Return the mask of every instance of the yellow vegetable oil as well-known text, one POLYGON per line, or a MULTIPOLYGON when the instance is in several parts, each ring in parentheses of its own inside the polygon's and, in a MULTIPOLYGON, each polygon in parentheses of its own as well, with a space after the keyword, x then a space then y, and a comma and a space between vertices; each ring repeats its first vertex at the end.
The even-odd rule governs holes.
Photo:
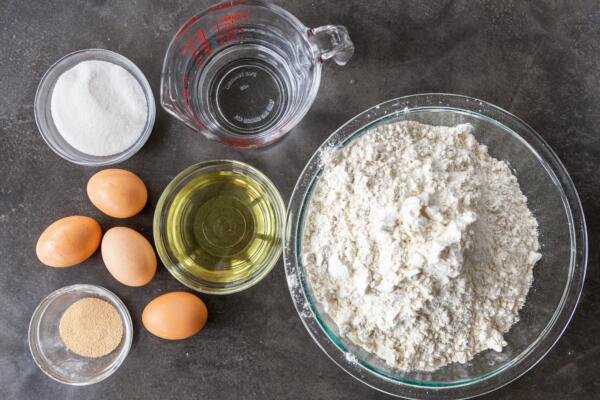
POLYGON ((259 181, 253 174, 259 172, 253 169, 250 174, 237 169, 231 170, 210 170, 189 178, 173 197, 166 214, 166 246, 169 250, 170 256, 176 260, 183 272, 183 282, 193 287, 197 284, 203 286, 198 290, 209 291, 236 291, 231 287, 242 285, 251 281, 257 276, 257 271, 269 264, 267 272, 279 257, 281 250, 281 238, 283 218, 283 204, 279 195, 270 182, 259 181))

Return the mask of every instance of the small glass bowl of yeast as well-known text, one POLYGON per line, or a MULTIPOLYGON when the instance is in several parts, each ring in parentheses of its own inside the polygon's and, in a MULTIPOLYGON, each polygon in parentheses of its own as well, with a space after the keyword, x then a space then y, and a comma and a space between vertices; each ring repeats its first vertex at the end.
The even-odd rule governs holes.
POLYGON ((51 378, 61 383, 78 386, 82 386, 100 382, 115 372, 126 358, 132 344, 133 328, 130 315, 124 304, 116 295, 104 288, 98 286, 83 284, 77 284, 58 289, 42 300, 35 310, 31 319, 28 333, 30 350, 35 362, 42 371, 51 378), (81 356, 68 349, 61 338, 59 331, 59 323, 64 312, 75 302, 84 298, 95 298, 103 300, 109 303, 118 311, 123 327, 123 335, 120 343, 112 352, 104 356, 94 358, 81 356))

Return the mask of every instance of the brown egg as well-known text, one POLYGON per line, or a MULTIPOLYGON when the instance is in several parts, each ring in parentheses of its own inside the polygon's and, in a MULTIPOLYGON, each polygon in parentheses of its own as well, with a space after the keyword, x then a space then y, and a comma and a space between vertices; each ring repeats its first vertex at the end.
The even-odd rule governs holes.
POLYGON ((68 267, 73 266, 82 262, 91 256, 99 246, 102 234, 101 228, 98 222, 89 217, 83 216, 69 216, 56 221, 46 228, 39 237, 36 247, 36 253, 39 260, 46 265, 53 267, 68 267))
POLYGON ((156 272, 157 264, 157 259, 153 248, 149 241, 141 234, 132 229, 124 227, 113 227, 106 232, 103 238, 101 246, 101 251, 103 260, 108 270, 115 279, 125 285, 137 287, 145 285, 152 280, 156 272))
POLYGON ((174 340, 184 339, 192 336, 200 331, 204 326, 206 322, 208 314, 207 309, 203 301, 195 295, 185 292, 171 292, 162 295, 154 299, 145 307, 142 317, 142 321, 145 328, 153 334, 163 339, 174 340))
POLYGON ((87 193, 90 200, 96 207, 104 213, 112 217, 119 218, 127 218, 137 214, 143 209, 147 201, 148 196, 146 187, 144 183, 138 176, 131 172, 123 169, 105 169, 93 175, 89 180, 87 186, 87 193))

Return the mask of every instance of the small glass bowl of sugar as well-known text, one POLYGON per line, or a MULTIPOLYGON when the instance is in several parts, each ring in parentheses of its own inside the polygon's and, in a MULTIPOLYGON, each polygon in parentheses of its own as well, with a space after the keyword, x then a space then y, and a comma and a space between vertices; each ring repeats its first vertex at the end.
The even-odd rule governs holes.
POLYGON ((133 156, 146 142, 153 128, 156 112, 154 97, 150 85, 141 70, 131 61, 125 57, 112 51, 101 49, 86 49, 71 53, 63 57, 51 66, 41 79, 35 96, 34 107, 35 119, 42 138, 54 152, 66 160, 77 164, 89 166, 105 166, 119 163, 133 156))

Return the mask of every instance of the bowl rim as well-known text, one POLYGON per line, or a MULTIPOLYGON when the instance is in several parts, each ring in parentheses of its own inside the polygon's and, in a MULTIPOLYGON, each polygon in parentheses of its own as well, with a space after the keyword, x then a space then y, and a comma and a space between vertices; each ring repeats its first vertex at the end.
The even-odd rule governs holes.
POLYGON ((282 253, 283 243, 282 236, 284 231, 286 210, 284 202, 278 189, 266 175, 256 168, 244 162, 226 159, 219 159, 205 161, 191 165, 180 172, 171 180, 162 192, 156 206, 153 218, 153 235, 156 249, 160 259, 172 276, 185 286, 197 292, 215 295, 225 295, 243 291, 255 285, 265 278, 278 262, 282 253), (194 285, 186 279, 180 272, 176 262, 167 254, 165 241, 163 239, 165 225, 162 220, 163 214, 168 211, 167 203, 168 197, 174 194, 174 190, 181 181, 193 175, 197 176, 208 169, 218 166, 218 170, 229 170, 233 167, 250 174, 253 179, 266 186, 271 194, 271 200, 274 204, 277 219, 275 222, 278 226, 278 235, 280 239, 276 247, 260 268, 258 273, 249 279, 234 286, 214 288, 206 286, 194 285))
MULTIPOLYGON (((42 372, 52 379, 60 383, 75 386, 84 386, 100 382, 112 375, 123 363, 129 353, 133 340, 133 325, 130 313, 125 305, 119 297, 108 289, 100 286, 88 284, 74 284, 59 288, 46 296, 36 307, 31 317, 28 329, 28 346, 32 357, 35 363, 42 372), (65 294, 86 291, 93 293, 100 293, 110 300, 111 304, 116 308, 124 323, 123 329, 124 329, 122 341, 124 341, 123 347, 115 357, 109 368, 102 373, 95 376, 87 380, 79 381, 69 381, 54 373, 53 368, 46 364, 38 353, 40 346, 37 340, 38 326, 41 319, 44 315, 49 305, 65 294)), ((88 297, 94 297, 92 294, 88 297)))
MULTIPOLYGON (((117 164, 130 158, 142 148, 148 139, 153 129, 156 117, 156 102, 150 85, 145 75, 135 63, 123 55, 110 50, 98 48, 89 48, 74 51, 63 56, 52 64, 44 73, 37 86, 34 101, 34 118, 41 137, 51 150, 65 160, 79 165, 99 167, 117 164), (70 63, 72 59, 77 57, 83 57, 80 61, 65 69, 63 73, 81 62, 93 60, 107 61, 125 68, 136 80, 140 84, 147 102, 148 112, 147 120, 143 130, 132 146, 122 152, 106 156, 87 155, 98 160, 85 159, 67 154, 62 147, 53 142, 49 137, 47 124, 41 114, 48 108, 52 98, 52 91, 56 81, 62 74, 57 75, 54 80, 50 81, 52 73, 70 63), (46 97, 41 94, 49 84, 51 89, 46 97)), ((54 124, 50 117, 49 123, 54 124)))
POLYGON ((536 365, 550 350, 565 330, 574 312, 582 290, 586 271, 588 246, 585 219, 579 197, 571 179, 562 163, 542 137, 523 121, 507 111, 484 101, 467 96, 439 93, 426 93, 401 97, 382 102, 364 111, 348 121, 330 135, 310 158, 299 177, 289 201, 284 241, 284 264, 290 295, 303 324, 317 344, 335 363, 352 376, 365 384, 388 394, 416 399, 440 399, 469 398, 493 391, 515 380, 536 365), (303 267, 299 261, 300 239, 299 230, 302 226, 303 208, 321 170, 320 160, 322 153, 328 149, 344 146, 355 137, 367 131, 374 125, 414 112, 435 111, 462 112, 496 124, 522 141, 538 159, 559 190, 565 207, 571 241, 571 258, 569 276, 559 304, 548 324, 535 341, 513 359, 498 369, 468 381, 450 384, 435 382, 429 386, 413 382, 396 380, 364 365, 331 338, 312 301, 304 279, 303 267))

